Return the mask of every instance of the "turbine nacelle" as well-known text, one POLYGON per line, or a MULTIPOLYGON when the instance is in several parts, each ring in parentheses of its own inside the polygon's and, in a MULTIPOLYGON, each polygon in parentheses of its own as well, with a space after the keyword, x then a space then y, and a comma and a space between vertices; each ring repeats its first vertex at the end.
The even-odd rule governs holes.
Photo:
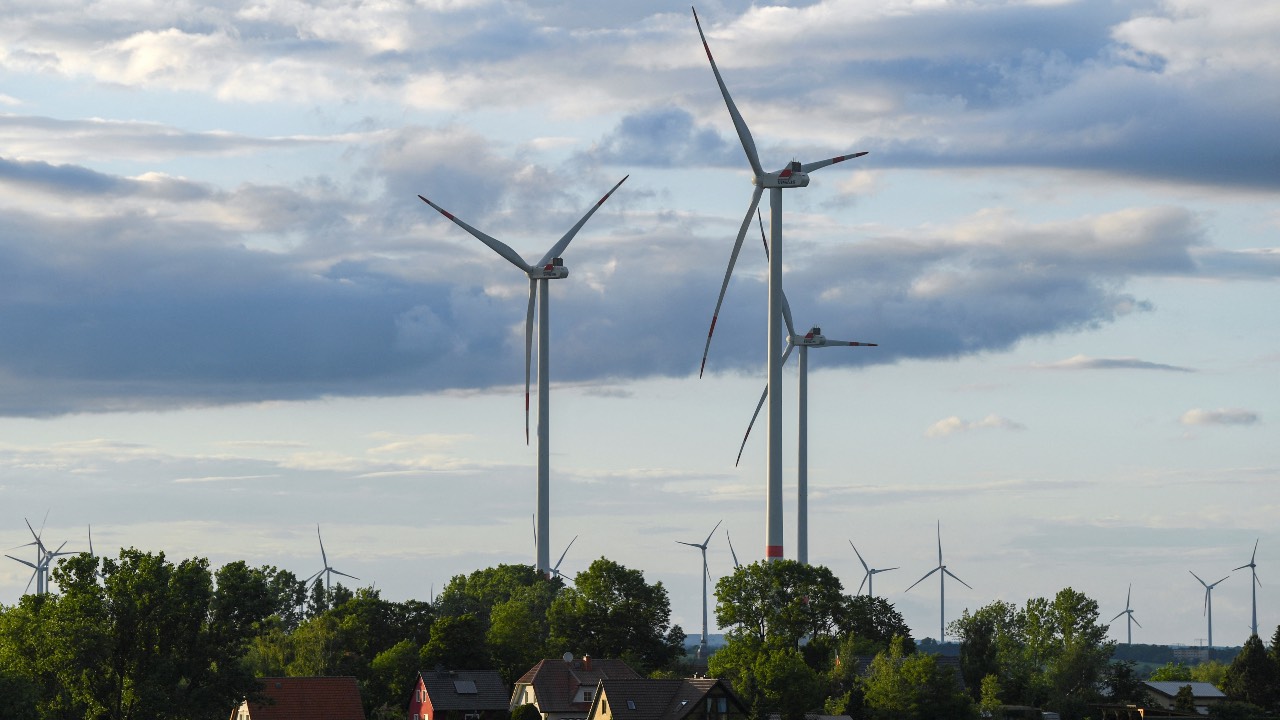
POLYGON ((532 267, 528 273, 528 277, 533 280, 548 279, 562 279, 568 277, 569 273, 568 269, 564 266, 562 258, 556 257, 546 264, 540 267, 532 267))
POLYGON ((803 170, 802 164, 797 161, 792 161, 786 168, 775 173, 763 173, 753 178, 753 184, 761 188, 792 188, 807 187, 809 183, 809 174, 803 170))

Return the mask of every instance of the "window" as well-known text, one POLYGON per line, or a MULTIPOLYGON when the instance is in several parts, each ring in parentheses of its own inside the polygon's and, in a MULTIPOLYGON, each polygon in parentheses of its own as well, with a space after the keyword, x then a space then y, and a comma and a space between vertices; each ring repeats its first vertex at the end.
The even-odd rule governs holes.
POLYGON ((593 701, 594 695, 594 690, 583 690, 583 702, 589 702, 593 701))
POLYGON ((634 710, 636 709, 636 705, 634 700, 627 700, 627 706, 628 710, 634 710))
POLYGON ((454 680, 455 691, 459 694, 466 694, 470 695, 474 694, 478 694, 478 689, 474 680, 454 680))

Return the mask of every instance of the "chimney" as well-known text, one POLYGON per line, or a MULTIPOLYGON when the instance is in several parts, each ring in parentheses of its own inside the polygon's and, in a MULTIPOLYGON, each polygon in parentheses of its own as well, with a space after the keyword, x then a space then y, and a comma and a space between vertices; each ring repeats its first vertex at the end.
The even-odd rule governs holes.
POLYGON ((583 667, 585 671, 591 671, 591 656, 584 654, 582 659, 583 663, 583 667))

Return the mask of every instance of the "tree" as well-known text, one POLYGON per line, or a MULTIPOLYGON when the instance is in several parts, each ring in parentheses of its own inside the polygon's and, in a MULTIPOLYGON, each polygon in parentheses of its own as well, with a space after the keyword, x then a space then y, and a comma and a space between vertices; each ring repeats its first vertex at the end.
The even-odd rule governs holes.
POLYGON ((855 605, 843 595, 841 583, 829 569, 822 566, 801 564, 790 560, 776 560, 743 566, 718 581, 716 589, 717 603, 715 612, 718 625, 741 637, 750 636, 761 643, 772 640, 799 650, 801 638, 807 638, 810 643, 820 638, 831 638, 839 634, 842 622, 851 628, 857 625, 856 610, 860 609, 870 612, 875 609, 855 605))
POLYGON ((540 586, 550 586, 551 596, 565 584, 558 578, 548 580, 531 565, 501 564, 495 567, 475 571, 468 575, 455 575, 436 598, 436 612, 442 616, 474 615, 487 628, 490 623, 490 613, 495 606, 506 602, 523 589, 540 586))
POLYGON ((405 639, 376 655, 370 664, 370 679, 361 690, 366 706, 373 705, 375 712, 385 709, 387 715, 399 718, 405 718, 419 669, 419 645, 411 639, 405 639))
MULTIPOLYGON (((836 618, 837 631, 845 638, 853 638, 848 648, 855 654, 872 656, 888 648, 895 636, 903 639, 907 652, 914 652, 914 646, 909 627, 902 616, 891 603, 880 597, 858 595, 853 597, 845 596, 836 618)), ((842 653, 847 651, 842 644, 842 653)))
POLYGON ((1228 668, 1221 689, 1233 700, 1242 701, 1264 708, 1269 707, 1276 702, 1278 694, 1277 679, 1280 675, 1280 671, 1273 658, 1266 650, 1257 635, 1251 635, 1228 668))
POLYGON ((967 686, 977 697, 987 676, 996 676, 998 682, 1001 669, 1001 650, 1008 654, 1011 644, 1017 642, 1013 636, 1019 632, 1017 607, 1010 603, 997 601, 970 613, 966 608, 960 617, 949 626, 949 632, 960 640, 960 663, 962 675, 967 686))
POLYGON ((1173 708, 1181 712, 1191 713, 1195 712, 1194 694, 1191 685, 1183 685, 1178 690, 1174 697, 1173 708))
POLYGON ((977 718, 977 710, 968 694, 961 690, 955 674, 948 668, 938 667, 935 655, 920 653, 906 654, 902 640, 895 639, 888 650, 877 655, 870 665, 865 684, 865 701, 872 718, 888 720, 905 720, 943 718, 977 718))
POLYGON ((440 617, 432 626, 430 640, 422 647, 419 658, 421 666, 428 669, 438 667, 454 670, 484 670, 492 667, 492 659, 485 640, 485 631, 479 619, 470 614, 440 617))
POLYGON ((1169 662, 1153 671, 1149 679, 1153 681, 1182 682, 1192 680, 1190 668, 1180 662, 1169 662))
POLYGON ((573 586, 560 591, 548 609, 549 650, 627 659, 641 673, 666 666, 684 654, 685 635, 681 627, 671 625, 669 597, 661 582, 648 584, 642 573, 601 557, 575 576, 573 586))
POLYGON ((1130 660, 1116 661, 1108 664, 1103 683, 1110 691, 1108 698, 1111 703, 1140 705, 1146 703, 1147 693, 1146 686, 1138 676, 1135 662, 1130 660))
POLYGON ((490 612, 490 622, 486 637, 499 671, 506 683, 510 684, 544 656, 549 635, 548 610, 555 597, 557 587, 547 582, 540 582, 533 585, 516 588, 508 599, 493 606, 490 612))
POLYGON ((811 668, 799 650, 779 640, 760 642, 753 635, 738 637, 710 656, 708 663, 709 675, 729 679, 735 690, 749 704, 753 718, 764 718, 773 713, 779 713, 784 720, 803 718, 806 712, 822 707, 826 688, 821 676, 811 668))

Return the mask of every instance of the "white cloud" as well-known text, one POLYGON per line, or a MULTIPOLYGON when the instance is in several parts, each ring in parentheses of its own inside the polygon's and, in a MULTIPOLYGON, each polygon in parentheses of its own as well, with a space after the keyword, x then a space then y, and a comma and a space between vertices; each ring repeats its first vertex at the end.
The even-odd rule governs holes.
POLYGON ((1195 372, 1194 369, 1143 360, 1133 357, 1096 358, 1083 355, 1076 355, 1072 357, 1058 361, 1046 363, 1033 363, 1032 367, 1038 369, 1061 370, 1125 369, 1170 371, 1177 372, 1195 372))
POLYGON ((944 437, 976 430, 987 429, 1024 430, 1025 426, 1009 419, 992 414, 978 421, 970 421, 964 420, 957 416, 952 416, 938 421, 929 427, 925 432, 925 438, 944 437))
POLYGON ((1195 409, 1189 410, 1181 416, 1180 421, 1182 425, 1222 425, 1226 426, 1243 425, 1255 425, 1261 422, 1259 414, 1253 411, 1235 408, 1213 410, 1195 409))

